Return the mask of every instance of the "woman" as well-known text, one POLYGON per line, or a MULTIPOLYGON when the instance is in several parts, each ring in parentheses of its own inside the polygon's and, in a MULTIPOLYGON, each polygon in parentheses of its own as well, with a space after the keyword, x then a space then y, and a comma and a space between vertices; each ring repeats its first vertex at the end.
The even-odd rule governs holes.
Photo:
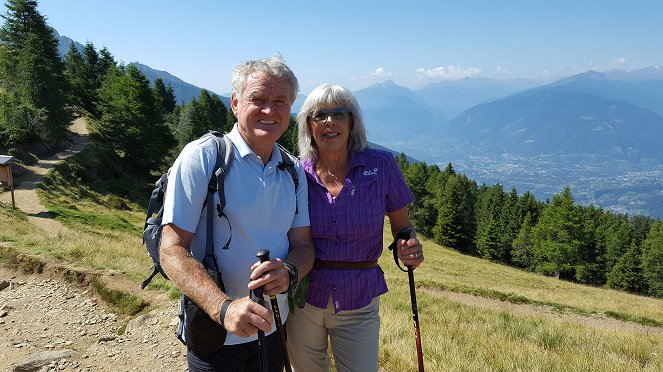
MULTIPOLYGON (((386 282, 377 261, 383 250, 383 232, 385 215, 389 218, 393 237, 404 227, 412 228, 408 215, 407 205, 415 199, 407 187, 392 153, 367 148, 366 133, 358 103, 350 91, 338 85, 325 84, 313 90, 306 100, 297 116, 300 155, 309 186, 309 211, 316 252, 316 262, 308 277, 309 285, 304 309, 296 309, 287 321, 289 355, 295 371, 329 371, 329 363, 327 351, 329 338, 337 371, 377 371, 379 340, 379 296, 387 292, 386 282)), ((422 248, 413 230, 409 240, 399 240, 398 255, 403 264, 418 267, 423 261, 422 248)))

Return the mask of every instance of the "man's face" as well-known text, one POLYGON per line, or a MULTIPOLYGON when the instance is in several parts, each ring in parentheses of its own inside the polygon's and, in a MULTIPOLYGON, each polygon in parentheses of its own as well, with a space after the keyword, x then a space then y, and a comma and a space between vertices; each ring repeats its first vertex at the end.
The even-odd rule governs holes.
POLYGON ((292 87, 285 81, 273 77, 261 72, 257 72, 248 77, 241 98, 233 94, 231 101, 231 107, 238 121, 238 128, 244 139, 254 152, 260 156, 268 156, 271 152, 273 146, 276 141, 288 127, 291 110, 292 98, 292 87), (269 150, 269 154, 264 153, 269 150))

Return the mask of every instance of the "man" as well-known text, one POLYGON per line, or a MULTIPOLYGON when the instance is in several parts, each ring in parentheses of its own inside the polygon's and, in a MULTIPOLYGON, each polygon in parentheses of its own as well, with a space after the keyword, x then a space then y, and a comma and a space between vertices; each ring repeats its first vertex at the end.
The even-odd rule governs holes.
POLYGON ((223 293, 196 258, 205 252, 207 185, 216 160, 216 145, 213 139, 196 140, 186 146, 170 170, 168 189, 166 195, 161 248, 161 263, 164 270, 181 291, 216 322, 224 326, 228 333, 220 350, 208 355, 198 355, 189 348, 187 355, 189 370, 251 371, 259 369, 258 346, 255 334, 260 330, 266 333, 270 371, 282 371, 283 361, 271 311, 249 299, 249 291, 261 287, 266 295, 277 295, 282 320, 286 321, 288 310, 286 292, 291 284, 304 276, 312 267, 314 255, 308 212, 308 193, 305 175, 298 161, 294 161, 300 182, 295 194, 292 176, 277 167, 282 160, 276 141, 289 126, 290 111, 298 90, 298 83, 295 76, 279 57, 244 62, 234 68, 231 107, 238 121, 228 135, 233 143, 233 160, 225 178, 226 220, 215 216, 213 230, 215 255, 225 288, 223 293), (272 260, 259 264, 255 255, 262 248, 270 249, 272 260), (228 250, 222 247, 230 239, 228 250))

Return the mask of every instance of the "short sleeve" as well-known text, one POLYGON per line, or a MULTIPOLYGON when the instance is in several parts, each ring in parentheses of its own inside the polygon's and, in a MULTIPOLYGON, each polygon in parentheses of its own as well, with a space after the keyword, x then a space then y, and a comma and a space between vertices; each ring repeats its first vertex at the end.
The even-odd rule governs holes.
POLYGON ((389 187, 387 195, 386 210, 387 213, 392 213, 408 205, 414 200, 414 196, 407 186, 401 171, 394 157, 390 153, 387 157, 387 161, 388 179, 389 187))

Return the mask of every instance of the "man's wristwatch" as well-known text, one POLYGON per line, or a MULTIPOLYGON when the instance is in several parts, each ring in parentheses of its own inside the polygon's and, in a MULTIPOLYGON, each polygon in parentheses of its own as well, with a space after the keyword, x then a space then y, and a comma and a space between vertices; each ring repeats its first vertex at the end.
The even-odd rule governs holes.
POLYGON ((284 265, 288 273, 289 281, 289 285, 288 289, 292 288, 297 284, 298 280, 298 272, 297 267, 292 264, 288 262, 284 262, 284 265))

